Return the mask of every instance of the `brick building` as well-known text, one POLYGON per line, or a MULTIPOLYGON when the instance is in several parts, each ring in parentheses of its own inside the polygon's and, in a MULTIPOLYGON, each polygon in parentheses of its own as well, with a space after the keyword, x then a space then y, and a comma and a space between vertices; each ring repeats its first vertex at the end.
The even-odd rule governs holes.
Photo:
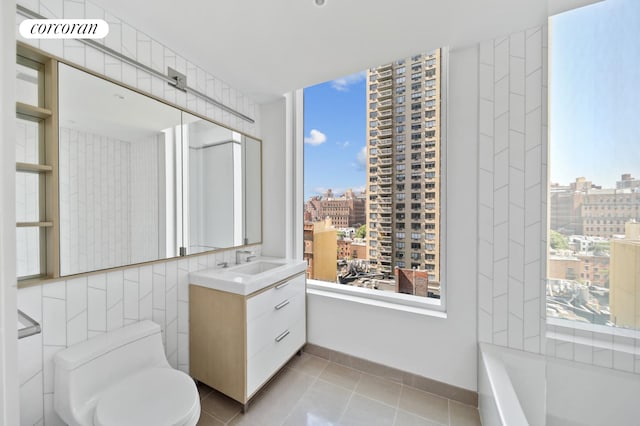
POLYGON ((365 223, 365 198, 354 194, 352 190, 347 190, 343 195, 336 197, 330 188, 322 197, 318 196, 312 197, 305 205, 305 221, 314 222, 330 218, 333 225, 337 228, 356 227, 365 223))

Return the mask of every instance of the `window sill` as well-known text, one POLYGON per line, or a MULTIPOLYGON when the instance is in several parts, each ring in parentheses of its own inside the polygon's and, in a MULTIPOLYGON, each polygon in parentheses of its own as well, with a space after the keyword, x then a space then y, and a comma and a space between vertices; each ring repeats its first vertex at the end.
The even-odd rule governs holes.
POLYGON ((339 285, 322 281, 307 279, 307 294, 317 296, 335 299, 392 310, 420 315, 445 319, 447 318, 447 314, 439 302, 426 298, 417 301, 415 296, 395 293, 384 293, 380 291, 363 288, 339 285))
POLYGON ((547 327, 546 336, 549 339, 602 349, 606 349, 624 353, 634 354, 640 357, 640 331, 636 330, 584 323, 555 318, 546 318, 547 327))

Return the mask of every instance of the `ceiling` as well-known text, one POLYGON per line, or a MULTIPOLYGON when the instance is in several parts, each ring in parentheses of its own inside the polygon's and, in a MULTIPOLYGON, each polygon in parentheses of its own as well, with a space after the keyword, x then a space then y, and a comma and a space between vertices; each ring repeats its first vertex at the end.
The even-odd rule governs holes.
POLYGON ((194 136, 189 142, 192 147, 234 139, 234 131, 187 113, 182 114, 180 110, 139 93, 65 64, 59 64, 59 95, 60 127, 67 128, 129 142, 142 141, 151 136, 155 136, 167 129, 172 129, 180 124, 189 125, 190 135, 194 136), (86 97, 85 93, 92 93, 86 97))
POLYGON ((138 0, 91 0, 112 14, 155 39, 259 102, 268 102, 289 91, 354 73, 373 66, 441 46, 461 47, 538 25, 552 14, 597 0, 326 0, 324 6, 317 6, 313 0, 157 0, 153 2, 138 0))

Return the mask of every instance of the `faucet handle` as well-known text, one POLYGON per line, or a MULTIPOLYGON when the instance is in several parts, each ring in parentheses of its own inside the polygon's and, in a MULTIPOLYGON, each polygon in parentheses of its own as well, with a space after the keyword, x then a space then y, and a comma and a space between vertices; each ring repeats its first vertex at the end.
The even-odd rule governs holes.
POLYGON ((216 266, 222 266, 222 268, 227 268, 228 266, 228 262, 224 261, 216 264, 218 265, 216 266))

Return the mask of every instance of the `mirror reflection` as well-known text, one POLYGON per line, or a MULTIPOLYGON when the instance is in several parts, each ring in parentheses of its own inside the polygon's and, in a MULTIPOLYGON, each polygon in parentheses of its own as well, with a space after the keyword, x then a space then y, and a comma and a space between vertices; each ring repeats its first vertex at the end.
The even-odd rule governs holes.
POLYGON ((243 245, 242 184, 242 157, 241 134, 186 113, 184 117, 185 132, 183 141, 188 148, 188 201, 185 205, 184 215, 188 220, 188 238, 185 242, 190 254, 226 247, 243 245))
POLYGON ((180 111, 135 92, 60 63, 59 70, 59 96, 60 228, 60 245, 61 275, 67 275, 176 256, 175 229, 175 173, 176 131, 181 122, 180 111))
POLYGON ((261 164, 261 143, 254 139, 245 136, 244 143, 244 149, 243 166, 245 182, 244 183, 244 197, 245 219, 244 223, 245 227, 244 231, 245 239, 244 244, 259 243, 262 239, 262 224, 261 215, 262 207, 261 164))
POLYGON ((200 118, 141 94, 61 63, 59 69, 60 268, 62 276, 190 254, 261 242, 261 143, 224 127, 200 118))

